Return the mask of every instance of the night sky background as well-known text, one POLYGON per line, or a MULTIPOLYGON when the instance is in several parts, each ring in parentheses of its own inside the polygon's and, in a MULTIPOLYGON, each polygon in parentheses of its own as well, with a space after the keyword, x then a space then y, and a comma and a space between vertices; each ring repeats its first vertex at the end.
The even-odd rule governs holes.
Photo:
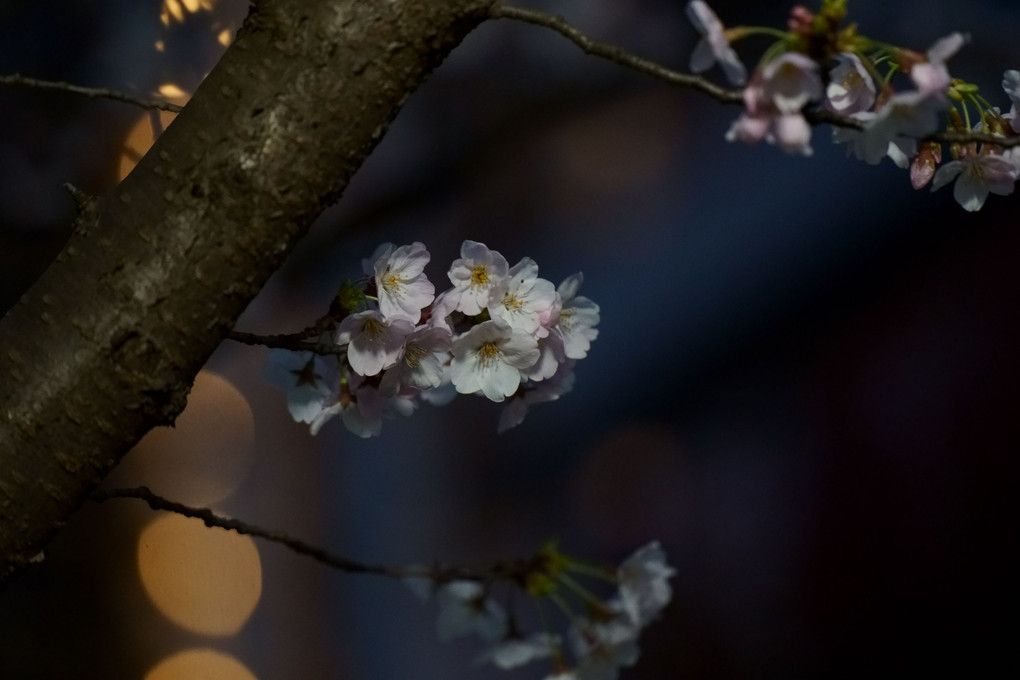
MULTIPOLYGON (((329 210, 249 308, 237 328, 266 333, 297 331, 324 313, 336 289, 381 242, 425 242, 434 258, 427 271, 439 290, 464 238, 485 242, 513 262, 530 255, 553 282, 583 270, 582 294, 601 304, 601 331, 568 396, 534 409, 519 428, 496 435, 500 406, 469 396, 384 423, 382 437, 361 441, 335 421, 313 438, 287 415, 283 396, 259 377, 268 350, 224 343, 206 368, 234 384, 253 414, 251 440, 214 510, 276 528, 364 562, 478 564, 528 554, 553 536, 567 553, 611 563, 656 538, 677 570, 673 602, 641 638, 642 658, 623 679, 836 677, 939 671, 977 677, 1015 667, 1020 416, 1020 196, 991 197, 979 214, 963 212, 948 189, 913 191, 906 174, 887 160, 875 167, 847 158, 824 127, 813 131, 814 158, 792 158, 773 147, 728 144, 722 137, 740 111, 587 56, 548 30, 502 20, 478 28, 414 96, 337 206, 329 210)), ((336 572, 276 546, 257 542, 263 579, 258 604, 236 634, 203 636, 165 618, 142 590, 135 557, 140 532, 155 515, 139 502, 124 500, 83 507, 47 550, 47 559, 0 592, 0 678, 141 678, 162 659, 186 648, 211 648, 230 655, 261 680, 282 677, 389 679, 543 678, 550 670, 540 662, 509 673, 473 664, 478 641, 439 642, 435 634, 435 605, 423 605, 398 582, 336 572)), ((147 115, 127 104, 3 87, 0 104, 0 310, 8 309, 52 260, 68 236, 73 209, 64 181, 99 195, 114 187, 128 131, 147 115)), ((104 0, 86 3, 6 3, 0 6, 0 71, 150 94, 169 81, 191 91, 223 50, 214 36, 239 23, 247 4, 228 0, 164 27, 156 0, 104 0)), ((1001 72, 1020 67, 1020 5, 1005 1, 895 0, 883 3, 850 2, 851 17, 865 35, 921 50, 954 29, 970 33, 971 42, 949 62, 952 74, 978 84, 990 102, 1008 109, 1001 72)), ((590 34, 684 71, 697 37, 676 0, 528 0, 527 6, 556 11, 590 34)), ((156 466, 127 461, 110 482, 182 490, 181 501, 221 455, 208 438, 178 459, 170 446, 156 466)), ((789 4, 711 2, 724 22, 783 26, 789 4)), ((750 68, 768 42, 749 40, 737 48, 750 68)))

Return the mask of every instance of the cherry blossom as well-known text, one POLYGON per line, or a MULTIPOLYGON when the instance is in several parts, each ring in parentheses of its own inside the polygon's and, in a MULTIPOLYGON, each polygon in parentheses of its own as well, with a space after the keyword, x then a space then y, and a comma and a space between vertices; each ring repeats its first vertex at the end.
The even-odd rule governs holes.
POLYGON ((556 301, 556 289, 550 281, 538 277, 538 265, 530 258, 526 257, 508 271, 508 275, 494 290, 488 308, 490 318, 502 318, 513 329, 540 337, 547 335, 549 331, 541 326, 543 315, 547 318, 556 301))
POLYGON ((539 357, 531 367, 521 370, 522 380, 537 383, 553 377, 566 360, 563 348, 563 341, 561 337, 554 333, 538 339, 539 357))
POLYGON ((338 416, 348 430, 360 437, 367 438, 380 435, 383 412, 383 401, 376 387, 366 383, 361 376, 355 375, 342 385, 310 423, 310 433, 315 436, 323 425, 338 416))
POLYGON ((804 55, 793 52, 786 52, 756 71, 744 93, 745 111, 726 134, 727 141, 737 140, 749 143, 757 142, 764 139, 791 154, 812 155, 810 143, 811 129, 800 110, 810 101, 821 97, 822 87, 815 62, 804 55))
POLYGON ((927 61, 912 65, 910 72, 911 78, 921 94, 926 96, 930 95, 943 96, 951 83, 951 78, 946 67, 945 62, 959 50, 968 40, 966 35, 956 32, 940 39, 927 51, 927 61))
POLYGON ((379 311, 368 310, 347 316, 338 326, 336 340, 337 344, 348 344, 347 358, 353 371, 365 376, 371 376, 396 363, 401 357, 405 338, 413 331, 413 324, 404 318, 386 320, 379 311))
POLYGON ((718 61, 730 83, 738 87, 746 82, 746 70, 736 53, 731 47, 722 23, 707 3, 701 0, 692 0, 688 4, 686 10, 689 19, 702 36, 690 57, 690 69, 697 74, 706 71, 718 61))
POLYGON ((450 378, 459 393, 470 394, 480 391, 492 401, 500 402, 517 391, 521 380, 520 370, 530 367, 540 357, 536 339, 527 334, 514 330, 505 322, 500 319, 492 319, 476 326, 453 342, 451 350, 453 357, 450 368, 450 378))
POLYGON ((452 333, 453 329, 450 323, 450 316, 459 308, 461 294, 459 290, 455 288, 450 288, 437 295, 429 311, 429 316, 426 322, 428 326, 440 328, 452 333))
POLYGON ((1019 169, 1013 155, 971 154, 949 162, 938 169, 934 175, 931 190, 934 191, 956 179, 953 192, 955 200, 966 210, 972 212, 979 210, 983 205, 989 194, 1008 195, 1013 192, 1019 169))
POLYGON ((417 328, 405 339, 401 358, 384 373, 381 384, 384 393, 395 394, 403 386, 418 390, 424 390, 440 386, 443 378, 443 366, 452 342, 452 336, 449 330, 443 328, 424 325, 417 328))
POLYGON ((518 667, 534 660, 551 657, 562 644, 560 636, 545 633, 536 633, 527 637, 515 636, 505 638, 488 650, 484 652, 477 658, 477 662, 491 662, 497 667, 505 670, 518 667))
POLYGON ((454 261, 448 274, 450 280, 459 294, 459 298, 456 310, 468 315, 477 315, 489 305, 492 294, 508 275, 509 266, 506 260, 499 252, 491 250, 481 243, 467 240, 461 246, 461 258, 454 261))
POLYGON ((322 357, 308 352, 293 352, 277 348, 271 352, 263 373, 264 377, 273 385, 286 392, 288 411, 296 422, 311 423, 323 410, 336 390, 337 370, 322 357))
POLYGON ((423 243, 415 242, 395 249, 388 243, 374 263, 373 270, 378 296, 379 310, 386 319, 403 318, 415 324, 420 320, 421 309, 433 302, 435 289, 422 271, 431 258, 423 243))
POLYGON ((835 56, 838 64, 830 73, 830 81, 826 91, 826 106, 834 111, 847 115, 869 110, 874 105, 876 97, 876 88, 873 80, 858 56, 852 53, 841 53, 835 56))
MULTIPOLYGON (((859 112, 851 116, 864 123, 863 131, 835 127, 833 137, 835 141, 848 143, 848 153, 870 164, 878 164, 890 151, 890 144, 898 144, 897 148, 902 149, 904 142, 909 149, 917 144, 914 140, 937 130, 940 115, 947 107, 944 96, 916 91, 909 91, 893 95, 878 112, 859 112)), ((914 156, 912 151, 907 156, 914 156)))
POLYGON ((600 307, 587 297, 576 295, 583 280, 582 273, 576 273, 563 281, 557 289, 562 306, 555 321, 554 328, 563 341, 563 351, 565 356, 571 359, 582 359, 586 357, 592 342, 598 337, 598 330, 594 328, 600 322, 600 307))
POLYGON ((623 610, 635 625, 642 626, 653 620, 671 599, 672 591, 668 579, 675 575, 675 570, 666 564, 664 551, 656 540, 642 547, 621 563, 617 571, 620 599, 623 610))
POLYGON ((1020 71, 1014 70, 1009 70, 1004 73, 1002 84, 1004 90, 1012 103, 1011 110, 1002 116, 1009 121, 1013 131, 1020 133, 1020 118, 1018 118, 1018 107, 1020 107, 1020 71))
POLYGON ((487 597, 484 587, 476 581, 457 580, 443 585, 436 592, 439 609, 437 629, 440 638, 445 641, 474 633, 487 640, 496 640, 504 636, 507 630, 507 614, 492 598, 487 597))
POLYGON ((559 288, 538 276, 538 263, 525 256, 511 269, 501 254, 476 241, 463 241, 461 254, 448 271, 453 286, 437 294, 422 272, 430 256, 420 241, 398 248, 385 243, 361 263, 370 280, 342 283, 329 315, 339 322, 331 338, 324 336, 313 342, 303 334, 292 343, 334 355, 328 358, 301 351, 277 350, 265 369, 268 380, 288 394, 288 407, 294 420, 309 424, 312 435, 336 417, 349 429, 362 437, 379 435, 383 416, 412 414, 423 401, 440 407, 459 394, 481 394, 498 403, 513 398, 499 421, 500 432, 521 422, 531 405, 557 399, 572 388, 574 359, 584 357, 598 333, 599 310, 597 304, 576 294, 582 275, 569 276, 559 288))
MULTIPOLYGON (((419 598, 425 599, 434 593, 439 603, 437 630, 443 640, 474 634, 494 643, 475 658, 480 662, 491 663, 500 669, 513 669, 538 659, 551 658, 552 672, 546 675, 546 680, 616 680, 621 668, 633 665, 639 656, 637 641, 645 626, 655 618, 671 598, 672 592, 668 582, 675 572, 665 561, 665 555, 658 542, 652 541, 634 552, 614 570, 618 587, 611 599, 602 600, 585 586, 581 577, 612 578, 613 571, 597 568, 562 554, 554 542, 548 542, 532 557, 515 563, 507 574, 482 580, 428 581, 428 569, 414 568, 403 580, 419 598), (522 619, 515 610, 507 612, 496 603, 494 590, 503 586, 538 601, 549 600, 567 617, 566 641, 571 653, 568 659, 561 636, 556 632, 554 617, 542 616, 542 631, 532 632, 522 629, 522 619), (583 613, 574 611, 574 603, 583 603, 583 613)), ((505 597, 511 607, 519 598, 505 597)))
POLYGON ((640 653, 636 642, 640 629, 623 616, 618 616, 602 623, 579 619, 568 631, 568 637, 575 655, 578 659, 575 671, 579 680, 616 680, 620 668, 635 665, 640 653))

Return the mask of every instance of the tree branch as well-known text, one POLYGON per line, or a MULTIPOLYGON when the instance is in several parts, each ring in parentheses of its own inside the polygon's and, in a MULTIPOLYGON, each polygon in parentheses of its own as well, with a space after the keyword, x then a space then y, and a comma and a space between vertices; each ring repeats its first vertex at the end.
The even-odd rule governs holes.
POLYGON ((338 197, 412 91, 486 15, 491 0, 260 0, 251 10, 236 39, 190 101, 128 177, 111 194, 84 206, 68 244, 51 267, 0 323, 0 582, 29 562, 127 450, 153 426, 171 423, 184 406, 189 384, 250 301, 317 216, 338 197))
POLYGON ((467 579, 481 581, 504 580, 520 580, 533 565, 533 560, 516 560, 497 562, 484 567, 430 566, 417 565, 400 567, 365 563, 331 553, 321 548, 292 537, 285 532, 266 529, 242 520, 220 516, 208 509, 189 506, 167 499, 152 492, 149 488, 143 486, 133 488, 99 489, 92 492, 90 499, 98 503, 113 499, 137 499, 146 502, 152 510, 172 512, 186 517, 200 519, 208 527, 215 527, 266 540, 283 546, 296 553, 310 558, 329 567, 348 573, 369 574, 399 579, 410 577, 425 578, 437 585, 459 579, 467 579))
POLYGON ((490 9, 489 16, 494 19, 510 19, 544 27, 559 33, 579 47, 584 53, 604 59, 671 84, 699 91, 723 103, 732 104, 742 103, 742 91, 733 91, 722 88, 701 77, 672 70, 655 62, 638 56, 616 46, 594 40, 566 21, 563 17, 539 11, 498 3, 490 9))
MULTIPOLYGON (((724 104, 743 104, 743 91, 722 88, 701 77, 675 71, 650 60, 638 56, 619 47, 594 40, 572 25, 561 16, 505 4, 500 2, 490 7, 489 16, 494 19, 509 19, 544 27, 559 33, 580 48, 584 53, 601 58, 673 85, 701 92, 724 104)), ((1008 148, 1020 145, 1020 135, 1004 137, 984 133, 938 132, 926 136, 918 140, 953 144, 988 143, 1003 148, 1008 148)), ((823 109, 806 109, 803 116, 813 125, 824 124, 863 131, 864 126, 856 119, 823 109)))
POLYGON ((92 500, 100 503, 111 499, 128 498, 143 500, 154 510, 171 512, 187 517, 200 519, 209 527, 216 527, 259 538, 282 545, 298 554, 307 556, 329 567, 350 573, 374 574, 396 578, 401 578, 408 575, 406 570, 401 568, 361 563, 348 558, 330 553, 318 547, 294 538, 283 532, 265 529, 241 520, 219 516, 207 508, 197 508, 173 501, 160 496, 144 487, 109 489, 97 489, 91 495, 92 500))
POLYGON ((285 334, 263 335, 239 331, 231 331, 225 338, 239 343, 254 346, 263 346, 276 349, 285 349, 297 352, 312 352, 323 356, 346 355, 347 346, 324 342, 311 341, 301 333, 295 334, 285 334))
POLYGON ((167 101, 141 98, 121 91, 109 88, 95 88, 79 86, 61 81, 47 81, 24 76, 15 73, 7 75, 0 75, 0 85, 66 92, 93 98, 103 98, 128 103, 145 109, 156 110, 163 110, 176 113, 182 111, 184 107, 167 101))

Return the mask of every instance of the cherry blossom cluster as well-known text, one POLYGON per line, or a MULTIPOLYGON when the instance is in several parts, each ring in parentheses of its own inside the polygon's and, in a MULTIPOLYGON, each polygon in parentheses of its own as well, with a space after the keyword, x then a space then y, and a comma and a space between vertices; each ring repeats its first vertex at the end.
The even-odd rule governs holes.
POLYGON ((499 432, 521 423, 530 405, 555 400, 572 388, 574 362, 586 357, 592 341, 598 336, 599 305, 577 294, 583 278, 580 273, 568 277, 558 286, 538 276, 538 264, 526 257, 512 267, 500 253, 474 241, 465 241, 447 274, 452 286, 438 295, 423 271, 431 256, 420 241, 399 247, 384 243, 371 258, 362 262, 366 277, 360 285, 347 284, 338 296, 340 310, 335 328, 314 351, 273 350, 265 372, 269 381, 287 393, 289 412, 296 421, 309 424, 312 435, 335 416, 360 437, 379 435, 383 417, 395 413, 410 415, 422 400, 435 404, 447 403, 456 394, 479 394, 506 405, 500 417, 499 432))
POLYGON ((474 634, 489 645, 478 657, 479 662, 490 663, 502 669, 512 669, 536 660, 549 659, 551 668, 545 680, 615 680, 620 668, 635 664, 639 655, 637 640, 645 626, 656 618, 673 596, 669 580, 676 571, 665 562, 665 554, 658 542, 653 541, 639 549, 615 568, 594 567, 567 557, 550 543, 533 558, 513 567, 503 574, 481 579, 456 579, 440 583, 426 574, 405 578, 407 585, 423 599, 433 596, 439 607, 437 631, 440 638, 446 640, 474 634), (543 630, 529 633, 524 631, 519 617, 502 606, 495 597, 498 584, 524 591, 539 609, 543 630), (586 576, 613 583, 616 589, 609 598, 600 598, 583 585, 575 576, 586 576), (551 605, 567 618, 566 639, 551 628, 552 617, 544 611, 551 605))
POLYGON ((803 113, 808 105, 845 117, 848 126, 834 127, 834 141, 846 144, 848 154, 875 165, 888 156, 896 165, 909 170, 912 186, 918 190, 930 182, 932 191, 955 181, 954 197, 966 211, 980 210, 989 194, 1010 195, 1020 172, 1020 146, 1005 147, 992 142, 949 145, 950 159, 944 165, 942 144, 923 139, 936 132, 983 133, 1006 139, 1020 132, 1017 107, 1020 102, 1020 71, 1006 71, 1002 85, 1013 106, 1006 114, 979 95, 977 86, 950 75, 947 62, 968 40, 967 36, 956 32, 936 41, 924 54, 873 40, 857 33, 856 24, 843 25, 847 0, 824 0, 817 14, 799 6, 792 10, 786 31, 762 27, 726 28, 703 0, 692 0, 687 7, 688 16, 702 37, 690 58, 691 71, 704 72, 718 62, 731 84, 743 87, 744 112, 728 131, 725 139, 754 143, 764 140, 791 154, 811 156, 811 128, 803 113), (746 70, 731 43, 751 35, 767 35, 776 39, 748 80, 746 70), (895 91, 893 79, 902 74, 909 87, 895 91))

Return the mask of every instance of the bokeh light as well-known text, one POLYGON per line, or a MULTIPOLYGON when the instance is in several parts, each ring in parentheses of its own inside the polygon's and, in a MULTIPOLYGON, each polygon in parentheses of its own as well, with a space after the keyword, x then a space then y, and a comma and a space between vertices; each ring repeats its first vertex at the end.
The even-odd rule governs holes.
POLYGON ((256 676, 239 661, 225 653, 211 649, 202 648, 185 650, 166 658, 148 672, 143 680, 256 680, 256 676))
MULTIPOLYGON (((177 113, 161 110, 143 114, 129 132, 122 149, 118 170, 118 180, 123 180, 131 171, 152 145, 157 137, 164 131, 176 117, 177 113)), ((185 105, 190 98, 190 94, 173 83, 165 83, 158 88, 158 95, 172 104, 185 105)), ((162 51, 166 48, 162 40, 157 42, 154 48, 158 51, 162 51)))
POLYGON ((184 22, 187 14, 197 13, 201 10, 211 10, 215 4, 213 0, 164 0, 160 15, 160 20, 164 25, 169 26, 173 21, 180 22, 184 22))
POLYGON ((261 595, 262 581, 261 564, 257 548, 250 537, 219 529, 207 528, 201 521, 173 514, 167 514, 157 518, 142 531, 138 544, 138 567, 146 593, 161 613, 178 625, 192 632, 209 635, 231 635, 237 633, 251 615, 261 595))
POLYGON ((254 419, 248 401, 229 381, 204 369, 197 377, 188 398, 187 407, 178 417, 174 428, 164 427, 153 429, 128 454, 110 478, 112 485, 147 485, 156 493, 189 505, 207 506, 224 498, 237 488, 246 476, 251 463, 254 440, 254 419))

